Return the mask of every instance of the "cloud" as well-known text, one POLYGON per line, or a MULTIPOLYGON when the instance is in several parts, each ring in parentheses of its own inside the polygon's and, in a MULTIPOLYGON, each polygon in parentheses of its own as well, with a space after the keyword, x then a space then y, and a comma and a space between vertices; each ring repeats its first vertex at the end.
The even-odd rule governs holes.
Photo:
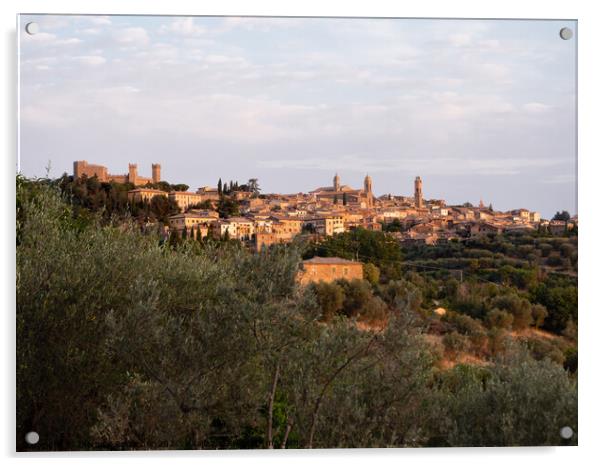
POLYGON ((192 37, 196 37, 204 35, 207 32, 206 29, 197 24, 193 17, 179 18, 173 21, 168 25, 162 25, 158 31, 163 34, 167 34, 171 33, 176 35, 192 37))
POLYGON ((455 47, 460 47, 468 45, 472 43, 472 35, 468 33, 457 33, 449 35, 448 39, 450 44, 455 47))
POLYGON ((538 102, 530 102, 526 104, 524 104, 522 108, 527 112, 530 113, 539 114, 548 112, 551 108, 551 106, 538 102))
POLYGON ((123 29, 119 30, 114 33, 114 38, 117 43, 128 46, 141 46, 146 45, 150 42, 150 38, 145 28, 139 27, 128 27, 123 29))
POLYGON ((78 38, 66 38, 68 39, 63 39, 57 40, 53 43, 56 45, 72 45, 79 44, 83 41, 82 40, 78 38))
POLYGON ((373 160, 368 154, 346 155, 339 156, 330 154, 323 157, 296 159, 286 159, 262 160, 258 162, 260 167, 269 168, 281 168, 311 170, 322 170, 331 171, 344 170, 363 173, 368 172, 373 173, 404 172, 409 169, 425 175, 444 175, 451 176, 455 175, 478 176, 515 176, 529 169, 556 166, 563 164, 564 160, 540 159, 525 156, 521 158, 511 157, 496 160, 466 157, 458 158, 427 156, 415 158, 402 157, 373 160))
POLYGON ((86 28, 78 30, 81 34, 90 35, 96 35, 100 34, 102 30, 99 28, 86 28))
POLYGON ((111 19, 109 17, 105 16, 86 16, 87 20, 91 23, 95 25, 111 25, 112 23, 111 19))
POLYGON ((73 60, 81 64, 89 66, 97 66, 105 64, 107 60, 105 57, 98 55, 88 55, 86 56, 79 56, 73 57, 73 60))

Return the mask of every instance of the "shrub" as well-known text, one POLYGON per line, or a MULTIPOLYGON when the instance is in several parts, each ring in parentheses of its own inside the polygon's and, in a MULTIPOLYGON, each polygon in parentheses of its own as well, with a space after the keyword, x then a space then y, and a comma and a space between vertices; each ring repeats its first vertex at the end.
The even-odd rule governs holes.
POLYGON ((395 308, 400 306, 407 307, 412 310, 416 311, 420 309, 423 299, 421 291, 417 286, 410 282, 404 279, 396 281, 391 281, 386 285, 382 286, 380 293, 383 299, 390 307, 395 308))
POLYGON ((447 446, 507 446, 577 444, 576 434, 568 441, 564 442, 559 437, 559 429, 564 426, 577 427, 577 386, 563 368, 548 361, 535 361, 527 355, 513 356, 497 361, 489 370, 485 381, 471 373, 457 375, 460 379, 453 388, 442 388, 438 412, 433 429, 439 428, 447 446))
POLYGON ((554 249, 553 246, 547 243, 543 243, 539 245, 539 248, 541 252, 542 257, 548 257, 553 250, 554 249))
POLYGON ((572 373, 576 373, 578 369, 578 353, 577 348, 573 347, 569 347, 565 352, 565 357, 563 367, 567 370, 572 373))
POLYGON ((334 283, 320 282, 312 285, 316 296, 317 301, 322 311, 322 319, 327 322, 328 322, 342 309, 345 296, 342 288, 338 284, 334 283))
POLYGON ((489 351, 491 355, 495 356, 503 354, 506 352, 510 344, 511 340, 504 329, 497 327, 495 327, 490 330, 488 334, 489 340, 489 351))
POLYGON ((508 294, 497 297, 492 300, 492 305, 500 309, 507 311, 513 315, 513 329, 520 330, 527 328, 532 323, 531 306, 528 300, 520 297, 515 294, 508 294))
POLYGON ((457 356, 458 353, 466 351, 470 346, 469 340, 466 336, 461 334, 456 331, 454 331, 443 336, 443 343, 445 350, 447 354, 453 357, 457 356))
POLYGON ((364 279, 374 286, 378 285, 380 276, 380 270, 374 264, 370 263, 366 263, 363 267, 363 273, 364 279))
POLYGON ((362 307, 359 314, 359 320, 364 322, 371 323, 384 322, 387 316, 388 307, 385 302, 380 298, 373 295, 362 307))
POLYGON ((511 328, 514 319, 513 315, 505 311, 495 308, 488 313, 486 320, 487 324, 490 328, 494 328, 505 329, 507 330, 511 328))
POLYGON ((343 291, 344 298, 343 302, 342 311, 347 317, 357 317, 362 309, 369 301, 372 297, 372 290, 370 285, 367 281, 356 279, 350 281, 342 280, 336 283, 343 291))
POLYGON ((555 252, 552 252, 548 257, 545 263, 549 266, 556 267, 561 266, 563 262, 559 254, 555 252))
POLYGON ((547 309, 542 304, 536 304, 532 306, 531 310, 533 322, 535 327, 538 328, 542 326, 545 320, 548 315, 547 309))
POLYGON ((563 365, 565 358, 564 353, 555 345, 553 343, 543 339, 537 338, 526 339, 526 344, 533 357, 537 360, 549 359, 554 362, 563 365))

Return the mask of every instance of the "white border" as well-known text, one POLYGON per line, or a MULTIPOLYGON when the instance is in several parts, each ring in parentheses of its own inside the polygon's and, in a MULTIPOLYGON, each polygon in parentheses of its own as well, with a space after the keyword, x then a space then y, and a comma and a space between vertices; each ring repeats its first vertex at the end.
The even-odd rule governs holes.
POLYGON ((5 225, 2 229, 2 257, 6 258, 2 270, 2 296, 6 297, 2 327, 3 381, 0 385, 2 421, 0 427, 1 450, 8 463, 28 464, 42 458, 53 464, 85 460, 93 465, 108 460, 115 464, 164 464, 169 457, 189 464, 245 462, 251 464, 327 464, 340 461, 351 464, 364 464, 370 460, 389 465, 399 463, 482 465, 485 461, 490 465, 531 462, 563 465, 595 462, 601 429, 599 391, 601 376, 599 341, 602 324, 597 275, 602 259, 599 255, 602 231, 598 205, 602 199, 600 191, 601 157, 600 133, 602 129, 600 84, 602 80, 600 53, 602 24, 593 1, 455 0, 427 0, 408 2, 389 2, 377 0, 297 0, 288 2, 273 0, 226 0, 211 3, 188 0, 147 0, 143 2, 132 0, 55 0, 51 2, 40 0, 3 0, 0 4, 3 44, 1 73, 4 102, 0 125, 4 149, 2 170, 3 202, 5 225), (363 16, 423 17, 536 18, 579 19, 579 152, 580 280, 579 287, 580 309, 579 444, 579 448, 438 449, 406 450, 338 450, 283 452, 205 452, 93 453, 14 455, 14 330, 14 281, 15 275, 14 242, 14 175, 16 164, 16 41, 15 26, 17 13, 58 13, 218 15, 363 16))

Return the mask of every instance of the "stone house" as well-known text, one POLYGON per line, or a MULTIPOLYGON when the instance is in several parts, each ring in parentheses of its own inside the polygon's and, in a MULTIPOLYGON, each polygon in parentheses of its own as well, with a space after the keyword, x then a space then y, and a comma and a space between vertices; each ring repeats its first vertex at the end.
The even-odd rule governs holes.
POLYGON ((302 284, 316 283, 322 281, 329 283, 341 279, 348 280, 359 279, 363 279, 363 263, 344 259, 337 257, 315 257, 303 261, 299 272, 297 276, 297 281, 302 284))

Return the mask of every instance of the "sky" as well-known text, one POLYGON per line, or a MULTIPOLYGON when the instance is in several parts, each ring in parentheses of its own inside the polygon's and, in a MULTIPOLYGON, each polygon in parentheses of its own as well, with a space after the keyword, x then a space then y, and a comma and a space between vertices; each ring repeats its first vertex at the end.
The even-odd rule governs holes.
POLYGON ((413 179, 420 174, 425 198, 444 199, 450 204, 482 201, 499 210, 527 208, 550 218, 558 209, 576 213, 576 38, 562 41, 558 31, 564 26, 576 31, 575 21, 194 17, 21 15, 19 39, 20 172, 29 177, 72 173, 74 159, 107 166, 112 174, 126 173, 129 162, 137 163, 140 176, 151 176, 151 163, 161 163, 163 180, 190 185, 191 190, 223 181, 258 178, 263 192, 302 193, 330 184, 337 171, 343 184, 360 188, 365 174, 371 174, 375 194, 413 195, 413 179), (24 32, 25 24, 34 21, 40 28, 34 36, 24 32))

